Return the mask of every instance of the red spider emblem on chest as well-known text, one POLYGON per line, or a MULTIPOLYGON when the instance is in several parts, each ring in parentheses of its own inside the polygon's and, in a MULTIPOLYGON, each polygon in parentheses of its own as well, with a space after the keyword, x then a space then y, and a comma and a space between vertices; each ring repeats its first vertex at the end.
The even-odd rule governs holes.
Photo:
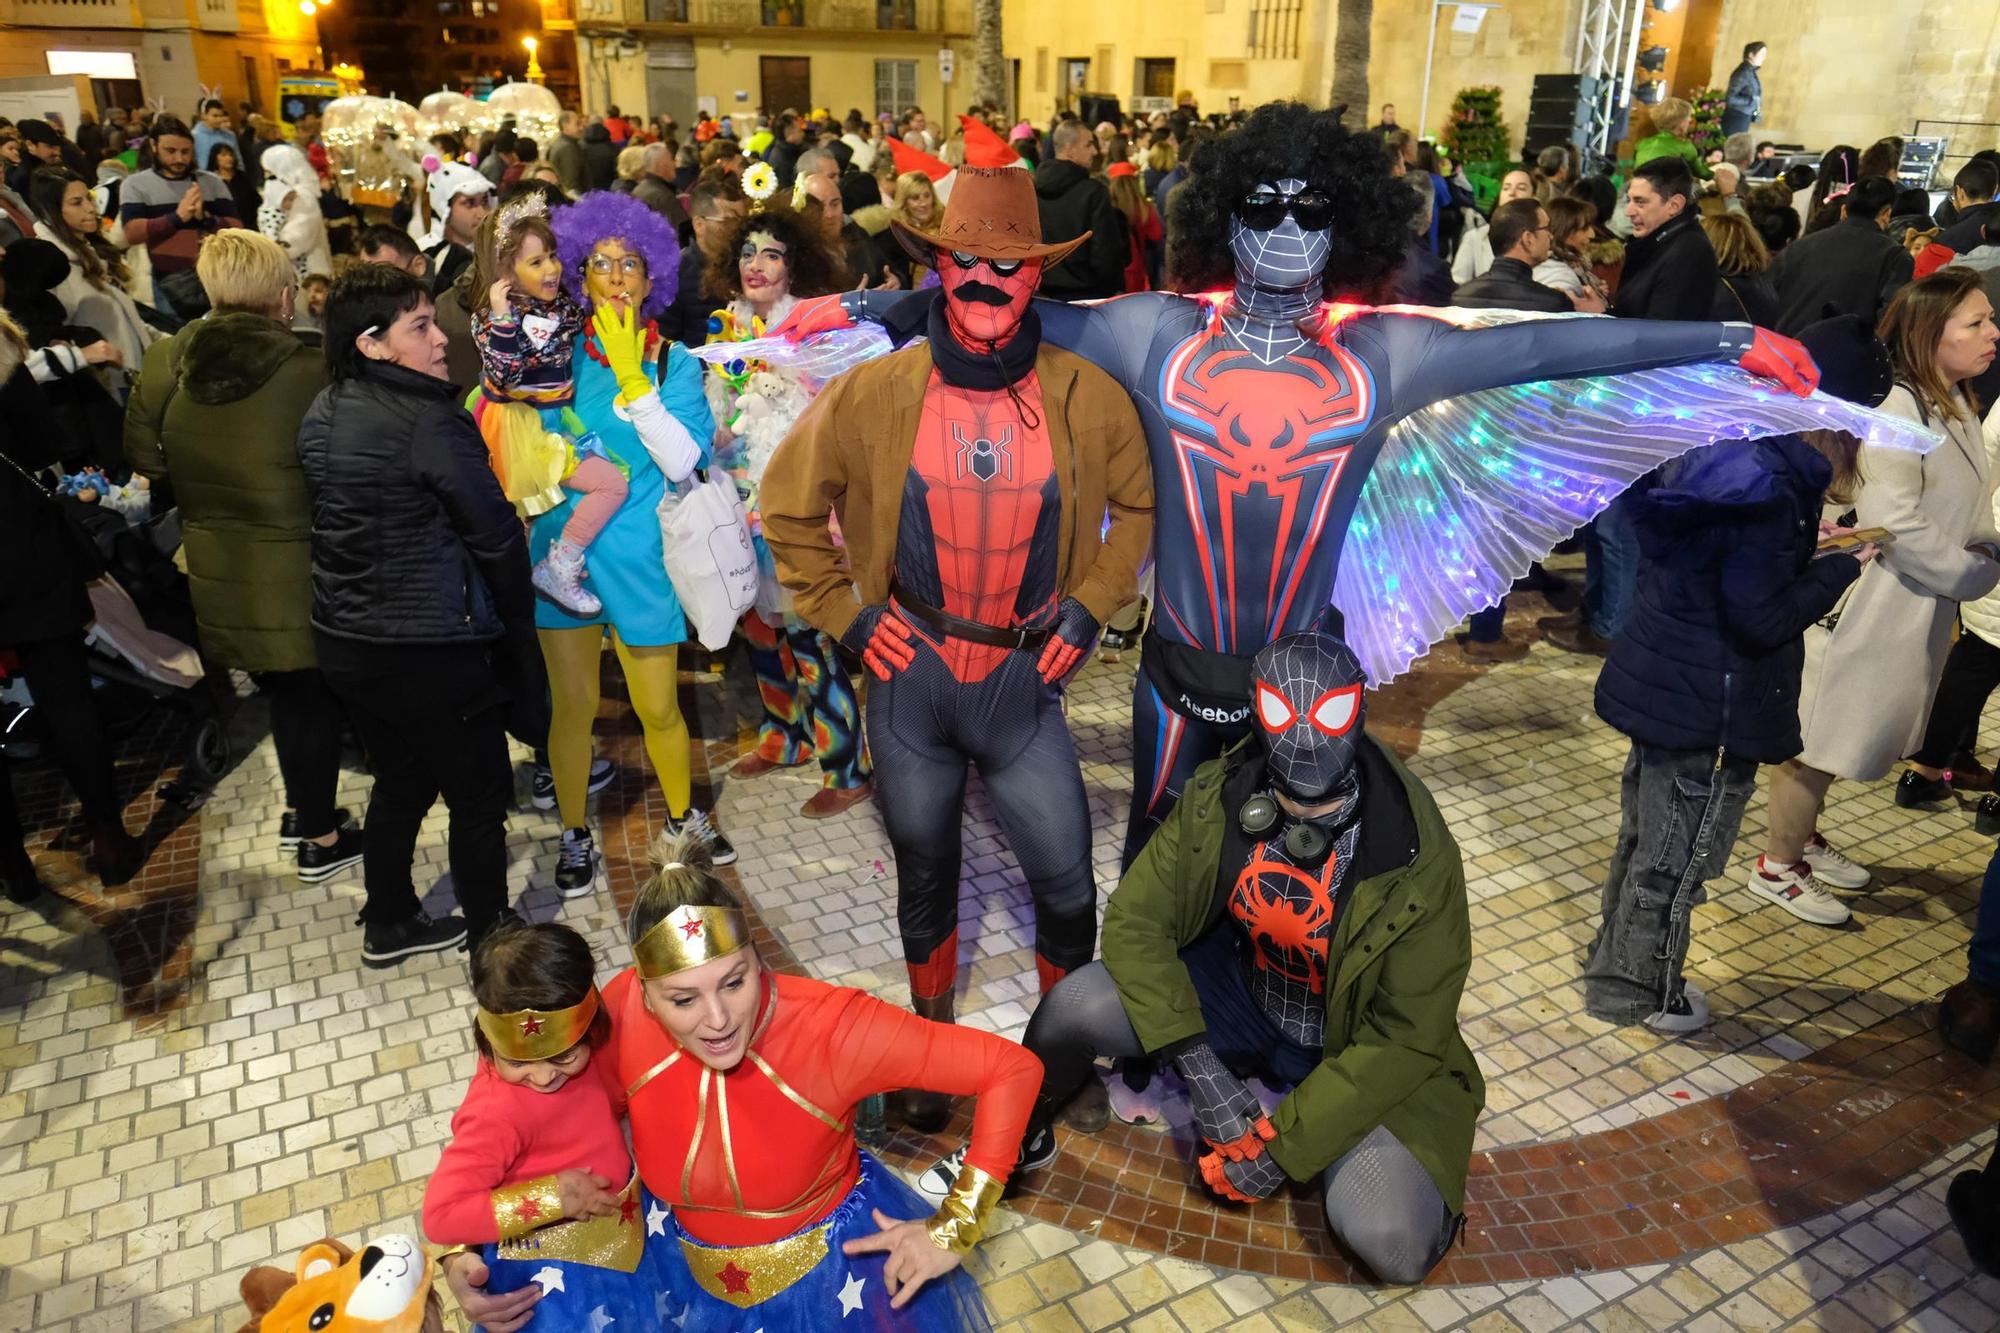
POLYGON ((1229 910, 1244 926, 1253 943, 1256 966, 1320 993, 1324 987, 1329 936, 1334 914, 1330 888, 1334 870, 1331 856, 1318 875, 1266 857, 1265 845, 1259 843, 1239 876, 1230 895, 1229 910), (1303 890, 1302 896, 1290 896, 1285 890, 1291 883, 1303 890))
POLYGON ((957 451, 955 457, 955 480, 962 481, 969 475, 983 482, 990 482, 997 476, 1005 483, 1013 482, 1013 462, 1011 448, 1014 433, 1012 424, 1002 425, 997 438, 968 437, 959 422, 951 422, 950 432, 957 451))

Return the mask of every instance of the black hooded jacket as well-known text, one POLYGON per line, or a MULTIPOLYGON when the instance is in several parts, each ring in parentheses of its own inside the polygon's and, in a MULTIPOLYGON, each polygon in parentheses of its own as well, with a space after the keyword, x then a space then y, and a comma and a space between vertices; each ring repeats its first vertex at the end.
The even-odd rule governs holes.
POLYGON ((1074 162, 1050 158, 1034 170, 1043 244, 1057 244, 1091 233, 1091 238, 1058 264, 1045 269, 1040 288, 1041 296, 1064 301, 1099 299, 1122 294, 1129 251, 1124 220, 1112 204, 1107 188, 1074 162))

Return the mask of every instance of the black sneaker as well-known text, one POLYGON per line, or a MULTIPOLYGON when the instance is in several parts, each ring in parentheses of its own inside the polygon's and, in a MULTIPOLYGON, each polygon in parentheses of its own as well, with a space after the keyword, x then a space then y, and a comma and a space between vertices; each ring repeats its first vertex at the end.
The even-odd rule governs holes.
POLYGON ((335 843, 323 845, 307 840, 300 840, 296 846, 297 877, 303 882, 317 883, 362 860, 364 853, 362 830, 350 820, 338 827, 335 843))
POLYGON ((732 864, 738 860, 738 853, 729 840, 715 825, 709 812, 696 808, 679 820, 669 818, 667 826, 668 837, 678 836, 684 831, 692 832, 709 843, 713 865, 720 866, 732 864))
POLYGON ((1951 797, 1952 789, 1951 784, 1941 778, 1929 778, 1913 769, 1906 769, 1898 781, 1894 793, 1894 803, 1901 808, 1917 808, 1945 801, 1951 797))
POLYGON ((392 967, 405 958, 422 953, 446 951, 460 945, 468 938, 464 920, 455 914, 437 920, 420 910, 410 917, 392 924, 369 924, 364 927, 363 965, 373 968, 392 967))
POLYGON ((1015 1169, 1017 1174, 1041 1169, 1053 1162, 1058 1154, 1058 1144, 1051 1125, 1044 1125, 1039 1131, 1024 1138, 1015 1169))
MULTIPOLYGON (((287 810, 282 813, 278 845, 281 850, 288 853, 296 851, 300 841, 296 825, 296 811, 287 810)), ((343 807, 334 811, 334 820, 336 829, 342 828, 353 822, 350 810, 343 807)))
POLYGON ((1975 813, 1975 832, 1985 836, 2000 835, 2000 795, 1988 794, 1981 797, 1975 813))
POLYGON ((564 830, 561 836, 558 864, 555 879, 556 891, 566 900, 590 895, 596 887, 597 858, 590 831, 580 828, 564 830))
MULTIPOLYGON (((535 808, 545 810, 553 808, 556 804, 555 788, 551 771, 545 764, 536 763, 532 772, 531 803, 535 808)), ((600 756, 592 759, 587 785, 587 795, 596 794, 616 779, 619 771, 616 764, 600 756)))

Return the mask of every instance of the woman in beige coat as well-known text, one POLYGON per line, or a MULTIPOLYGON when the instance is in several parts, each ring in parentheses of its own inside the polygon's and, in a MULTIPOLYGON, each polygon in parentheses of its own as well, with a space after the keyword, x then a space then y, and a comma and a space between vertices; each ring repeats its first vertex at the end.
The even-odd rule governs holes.
POLYGON ((1944 665, 1959 602, 1982 597, 2000 582, 2000 533, 1996 533, 1979 413, 1966 383, 1992 365, 2000 333, 1976 272, 1951 267, 1901 289, 1884 315, 1880 335, 1892 353, 1898 384, 1882 408, 1942 430, 1945 440, 1927 455, 1864 448, 1860 462, 1863 485, 1857 503, 1859 528, 1887 528, 1893 539, 1864 571, 1832 631, 1809 629, 1801 708, 1804 749, 1799 758, 1773 771, 1770 793, 1770 828, 1765 854, 1749 869, 1749 887, 1802 919, 1832 926, 1846 922, 1850 912, 1827 888, 1862 889, 1870 873, 1827 843, 1816 827, 1827 791, 1834 777, 1876 781, 1922 744, 1930 704, 1944 665))

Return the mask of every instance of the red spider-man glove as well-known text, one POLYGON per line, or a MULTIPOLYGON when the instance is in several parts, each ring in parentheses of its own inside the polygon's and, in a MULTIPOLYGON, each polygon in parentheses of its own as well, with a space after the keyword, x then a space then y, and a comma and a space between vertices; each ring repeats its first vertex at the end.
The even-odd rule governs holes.
POLYGON ((1757 326, 1752 344, 1739 359, 1738 365, 1753 375, 1773 380, 1798 396, 1807 396, 1818 386, 1820 375, 1809 351, 1800 342, 1757 326))
POLYGON ((888 604, 875 604, 863 608, 840 641, 843 646, 860 657, 864 665, 880 680, 887 681, 896 672, 907 668, 915 661, 914 631, 888 604))
POLYGON ((1218 1153, 1207 1153, 1198 1158, 1198 1166, 1206 1186, 1219 1197, 1236 1202, 1250 1204, 1269 1197, 1281 1188, 1286 1178, 1284 1171, 1267 1155, 1250 1160, 1226 1160, 1218 1153))
POLYGON ((1074 598, 1065 598, 1059 605, 1057 619, 1037 664, 1037 670, 1045 682, 1053 684, 1075 669, 1096 639, 1100 626, 1095 617, 1074 598))
POLYGON ((818 334, 853 327, 853 320, 842 303, 842 294, 835 294, 805 299, 798 302, 787 316, 768 332, 767 336, 783 337, 795 343, 818 334))

